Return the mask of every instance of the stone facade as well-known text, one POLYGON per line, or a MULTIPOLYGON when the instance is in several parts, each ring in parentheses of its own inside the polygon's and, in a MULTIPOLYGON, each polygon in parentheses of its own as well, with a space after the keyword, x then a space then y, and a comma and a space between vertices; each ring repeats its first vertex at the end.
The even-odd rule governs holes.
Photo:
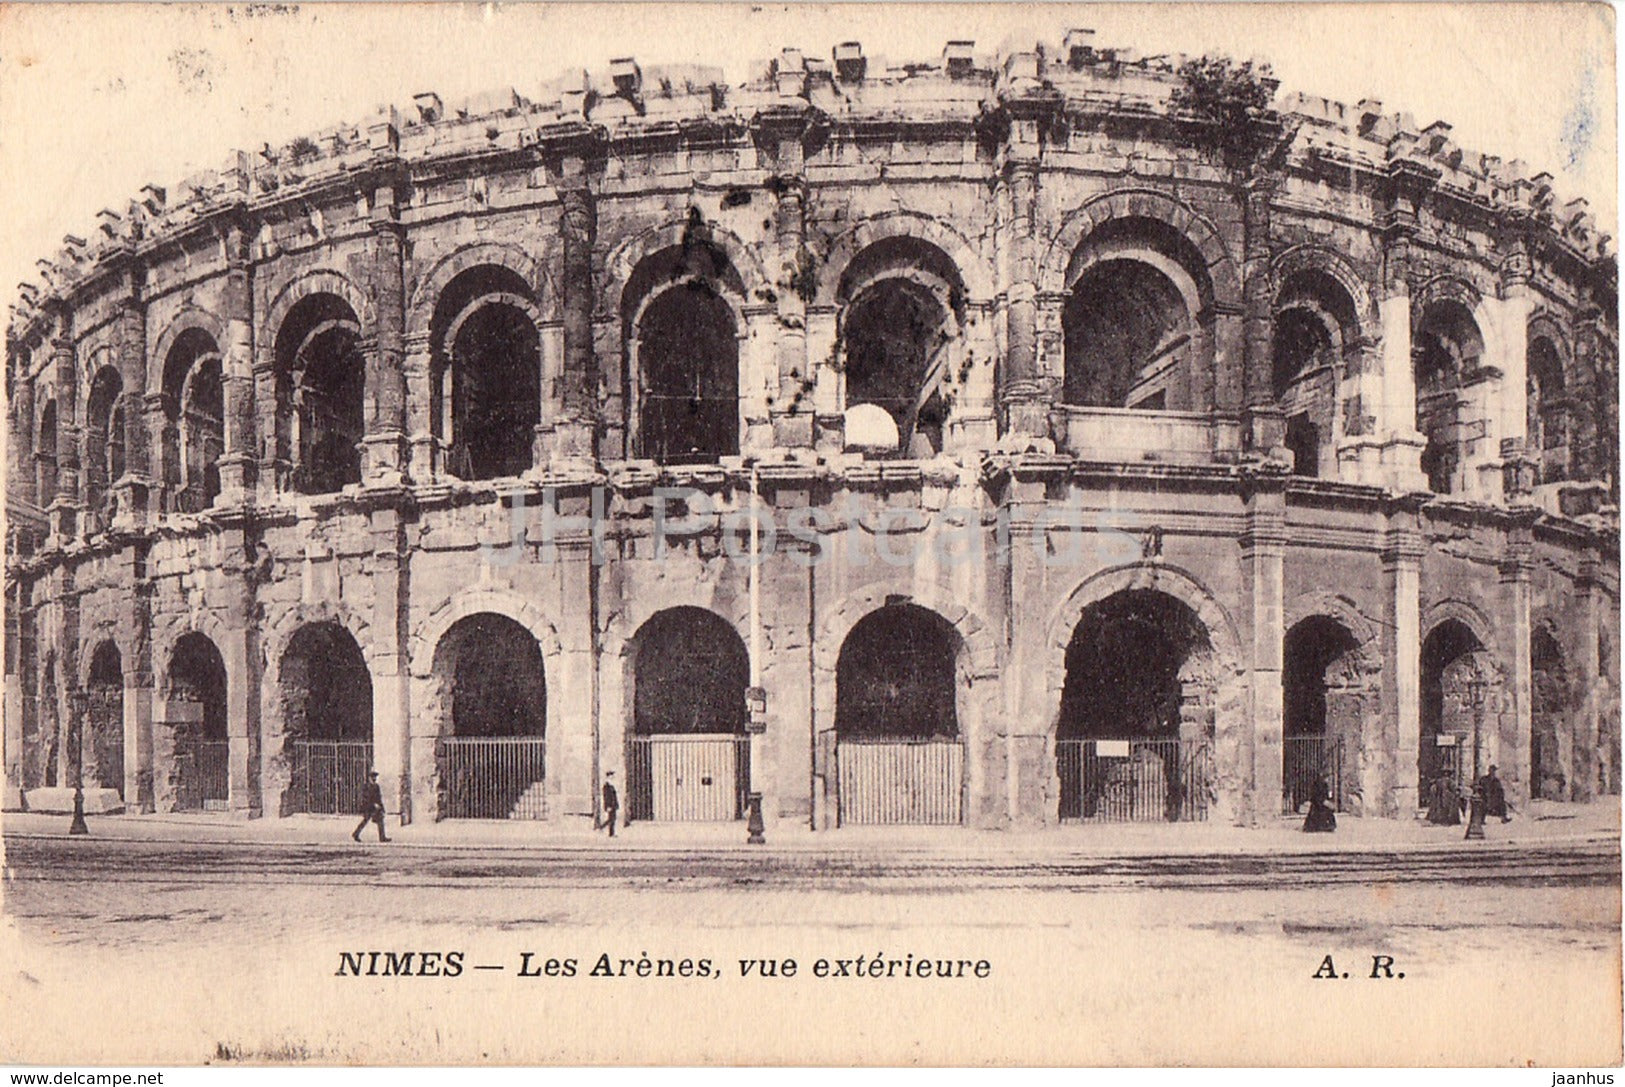
POLYGON ((1207 816, 1252 824, 1281 811, 1292 736, 1337 737, 1345 809, 1409 818, 1448 738, 1473 732, 1514 798, 1582 799, 1619 789, 1616 267, 1581 200, 1560 203, 1545 176, 1455 146, 1448 126, 1300 96, 1252 119, 1274 153, 1241 169, 1211 150, 1216 121, 1180 104, 1180 63, 1101 47, 1077 31, 1060 43, 992 57, 955 42, 935 61, 882 71, 846 44, 827 63, 789 49, 742 87, 700 68, 571 75, 542 103, 510 93, 456 106, 424 94, 411 107, 256 153, 102 215, 92 239, 70 238, 13 315, 6 346, 10 449, 5 754, 7 800, 78 783, 143 812, 196 805, 270 817, 299 809, 297 741, 369 742, 390 809, 408 820, 453 815, 443 736, 546 735, 540 810, 558 819, 593 815, 598 785, 660 712, 689 713, 676 731, 735 731, 729 714, 671 677, 722 674, 735 645, 687 612, 688 648, 649 625, 672 608, 703 608, 728 626, 766 706, 749 776, 769 815, 824 829, 842 820, 840 739, 904 705, 885 701, 887 653, 913 709, 934 699, 960 746, 958 820, 978 827, 1045 825, 1068 814, 1062 742, 1135 733, 1202 747, 1207 816), (207 760, 222 760, 220 796, 196 791, 207 760), (1106 653, 1135 679, 1088 679, 1106 653))

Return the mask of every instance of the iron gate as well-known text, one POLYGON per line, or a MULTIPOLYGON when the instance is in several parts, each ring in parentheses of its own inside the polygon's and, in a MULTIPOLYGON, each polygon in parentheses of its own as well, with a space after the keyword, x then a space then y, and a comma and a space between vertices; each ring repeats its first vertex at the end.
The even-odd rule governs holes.
POLYGON ((956 825, 962 822, 964 775, 964 746, 957 740, 853 739, 839 739, 836 744, 838 813, 839 825, 876 824, 905 824, 956 825))
POLYGON ((541 819, 546 817, 545 778, 545 740, 537 737, 440 737, 436 752, 440 786, 440 817, 459 819, 541 819))
POLYGON ((177 739, 175 750, 177 777, 176 810, 227 810, 229 794, 229 740, 177 739))
POLYGON ((1319 735, 1284 737, 1283 744, 1283 811, 1296 814, 1311 800, 1316 782, 1323 778, 1327 783, 1333 808, 1339 812, 1345 811, 1344 750, 1342 738, 1319 735))
POLYGON ((356 814, 360 812, 363 791, 373 764, 373 744, 369 741, 335 741, 295 740, 289 744, 288 755, 290 774, 290 811, 320 814, 356 814))
POLYGON ((633 820, 670 821, 728 821, 745 817, 750 789, 750 737, 727 734, 631 735, 626 745, 627 818, 633 820))
POLYGON ((1059 819, 1073 821, 1124 822, 1201 821, 1207 819, 1212 768, 1211 750, 1207 740, 1157 739, 1057 740, 1056 745, 1057 768, 1060 784, 1059 819))

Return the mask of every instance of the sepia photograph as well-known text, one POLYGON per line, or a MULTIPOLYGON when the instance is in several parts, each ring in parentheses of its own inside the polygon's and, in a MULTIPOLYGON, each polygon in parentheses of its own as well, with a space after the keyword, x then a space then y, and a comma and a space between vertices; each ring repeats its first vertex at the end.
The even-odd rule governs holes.
POLYGON ((6 305, 0 1063, 21 1067, 524 1065, 1619 1068, 1622 1056, 1617 15, 1604 4, 912 4, 0 4, 0 302, 6 305))

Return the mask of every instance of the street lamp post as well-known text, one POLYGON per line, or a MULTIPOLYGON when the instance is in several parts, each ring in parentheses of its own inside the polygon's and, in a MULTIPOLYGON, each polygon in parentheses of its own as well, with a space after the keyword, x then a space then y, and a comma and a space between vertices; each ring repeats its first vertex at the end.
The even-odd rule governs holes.
POLYGON ((1486 680, 1475 674, 1468 682, 1469 695, 1472 701, 1473 719, 1473 773, 1469 820, 1465 835, 1466 840, 1485 839, 1484 815, 1485 801, 1481 781, 1481 735, 1484 697, 1487 689, 1486 680))

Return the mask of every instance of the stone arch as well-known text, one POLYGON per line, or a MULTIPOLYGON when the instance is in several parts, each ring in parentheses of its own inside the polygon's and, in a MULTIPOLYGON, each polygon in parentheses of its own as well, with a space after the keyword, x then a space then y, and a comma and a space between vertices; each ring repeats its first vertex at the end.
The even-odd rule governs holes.
POLYGON ((1454 597, 1446 597, 1430 603, 1422 615, 1421 627, 1423 639, 1432 631, 1447 620, 1458 620, 1486 647, 1492 646, 1491 632, 1498 629, 1487 614, 1477 605, 1465 599, 1454 597))
POLYGON ((1426 307, 1436 302, 1449 301, 1461 304, 1471 313, 1476 313, 1485 296, 1484 292, 1464 276, 1447 272, 1431 277, 1412 290, 1412 312, 1416 319, 1426 307))
POLYGON ((934 588, 911 587, 906 593, 893 591, 884 586, 869 586, 849 594, 832 607, 824 617, 815 646, 815 659, 820 675, 827 671, 831 684, 840 648, 859 621, 889 603, 909 603, 933 612, 949 622, 959 634, 966 652, 970 678, 974 681, 994 678, 999 674, 1000 660, 998 641, 984 620, 950 593, 934 588))
POLYGON ((916 212, 899 210, 884 213, 860 220, 830 242, 818 278, 814 304, 836 306, 840 284, 852 262, 858 255, 875 243, 895 238, 911 238, 930 244, 942 252, 957 271, 968 301, 986 301, 995 293, 993 271, 977 250, 962 234, 936 219, 916 212))
POLYGON ((1161 563, 1143 562, 1100 571, 1082 580, 1052 613, 1044 645, 1043 689, 1046 693, 1047 734, 1053 737, 1059 718, 1059 707, 1065 683, 1067 651, 1077 627, 1090 607, 1124 590, 1148 590, 1163 593, 1186 605, 1206 629, 1212 646, 1214 666, 1220 680, 1241 675, 1245 663, 1240 650, 1241 643, 1234 624, 1225 609, 1197 577, 1182 569, 1161 563))
POLYGON ((1040 264, 1040 293, 1059 295, 1068 288, 1067 278, 1074 254, 1092 232, 1115 219, 1144 218, 1160 221, 1179 233, 1201 254, 1212 282, 1215 302, 1221 305, 1240 305, 1241 283, 1239 269, 1214 224, 1188 205, 1163 193, 1148 189, 1119 189, 1096 196, 1068 216, 1051 239, 1040 264))
MULTIPOLYGON (((121 661, 128 662, 134 659, 128 639, 120 634, 119 627, 112 621, 104 620, 81 632, 80 650, 78 656, 80 686, 89 685, 96 652, 105 644, 110 644, 117 652, 121 661)), ((130 670, 127 663, 124 670, 130 670)))
POLYGON ((442 258, 417 281, 408 303, 406 336, 427 336, 439 301, 448 286, 462 273, 483 265, 501 267, 513 272, 529 287, 536 302, 535 319, 540 323, 557 317, 551 310, 558 304, 558 293, 546 261, 533 256, 520 246, 512 243, 481 241, 462 246, 442 258))
POLYGON ((231 644, 234 633, 225 623, 200 607, 192 613, 181 617, 178 623, 161 625, 155 622, 151 643, 154 677, 155 697, 167 697, 169 692, 169 675, 175 651, 182 639, 193 633, 209 641, 220 655, 226 668, 228 684, 234 685, 242 681, 241 677, 231 674, 232 659, 224 648, 231 644))
POLYGON ((264 659, 263 689, 269 692, 275 690, 281 660, 295 634, 304 626, 326 622, 335 623, 353 637, 371 671, 377 651, 370 638, 370 624, 358 609, 341 600, 301 603, 285 609, 265 627, 262 643, 264 659))
POLYGON ((1453 756, 1436 742, 1443 735, 1472 736, 1476 728, 1481 754, 1479 773, 1495 762, 1506 768, 1509 788, 1516 788, 1515 767, 1523 760, 1502 741, 1508 725, 1516 722, 1515 708, 1506 686, 1507 667, 1487 633, 1494 629, 1480 610, 1464 600, 1440 600, 1426 611, 1419 648, 1420 722, 1418 760, 1418 795, 1427 797, 1431 782, 1453 762, 1458 789, 1470 788, 1473 769, 1470 741, 1459 739, 1453 756), (1482 703, 1471 707, 1463 681, 1462 669, 1483 680, 1482 703))
MULTIPOLYGON (((623 293, 638 265, 646 259, 669 249, 682 249, 694 221, 685 217, 646 229, 623 240, 614 246, 605 259, 605 281, 599 294, 598 312, 620 316, 623 308, 623 293)), ((721 250, 738 276, 736 308, 763 302, 762 293, 772 288, 772 281, 757 256, 757 248, 747 244, 735 234, 714 223, 705 222, 707 240, 721 250)))
POLYGON ((1284 628, 1282 664, 1283 721, 1283 788, 1289 808, 1295 812, 1308 800, 1316 777, 1326 776, 1338 808, 1360 814, 1374 809, 1383 793, 1382 766, 1373 753, 1381 732, 1368 723, 1378 720, 1382 663, 1379 627, 1346 596, 1322 591, 1301 594, 1288 603, 1284 628), (1295 639, 1314 638, 1317 624, 1325 624, 1347 636, 1348 650, 1318 662, 1324 671, 1306 676, 1292 676, 1293 648, 1302 647, 1314 660, 1314 641, 1305 647, 1295 639), (1320 729, 1293 745, 1293 680, 1299 681, 1300 705, 1318 705, 1320 729), (1343 661, 1342 675, 1332 676, 1332 664, 1343 661), (1341 742, 1341 751, 1323 741, 1341 742))
POLYGON ((164 327, 146 361, 145 392, 163 391, 165 384, 165 370, 171 352, 178 340, 187 333, 196 330, 205 334, 218 346, 224 344, 226 335, 224 323, 210 311, 188 304, 164 327))
POLYGON ((332 268, 314 268, 295 275, 272 296, 263 321, 258 328, 259 346, 256 357, 270 357, 283 323, 295 306, 306 298, 318 294, 330 294, 344 301, 355 315, 360 327, 360 338, 364 343, 374 335, 375 316, 371 297, 346 275, 332 268))
POLYGON ((535 637, 541 650, 550 691, 554 690, 554 670, 562 648, 556 629, 537 605, 516 593, 483 587, 447 595, 427 613, 411 642, 410 665, 413 679, 432 678, 435 653, 444 637, 456 623, 465 618, 484 613, 496 614, 519 623, 535 637))
POLYGON ((1284 285, 1298 273, 1317 272, 1325 275, 1337 283, 1350 298, 1359 324, 1358 333, 1363 336, 1370 335, 1367 330, 1374 327, 1377 319, 1377 308, 1369 287, 1370 278, 1349 259, 1331 248, 1313 243, 1303 243, 1286 249, 1276 256, 1271 265, 1270 295, 1277 298, 1284 285))

